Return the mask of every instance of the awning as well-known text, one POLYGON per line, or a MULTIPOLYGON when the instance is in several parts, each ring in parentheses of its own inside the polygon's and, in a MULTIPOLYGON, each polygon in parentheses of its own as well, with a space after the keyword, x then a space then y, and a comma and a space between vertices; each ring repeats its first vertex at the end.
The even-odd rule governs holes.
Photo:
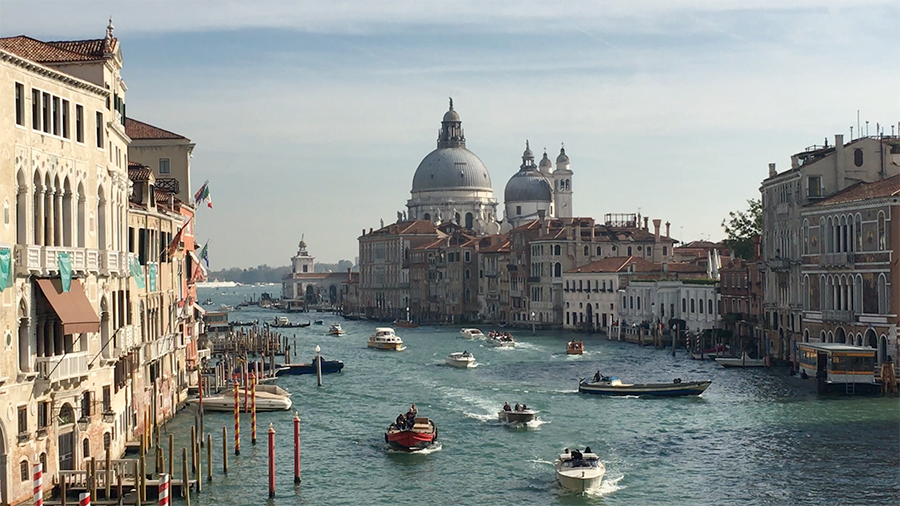
POLYGON ((81 281, 72 278, 70 292, 62 292, 61 279, 56 279, 37 279, 38 285, 45 296, 62 322, 64 334, 75 334, 85 332, 100 332, 100 319, 86 296, 81 281))
POLYGON ((193 307, 195 310, 201 317, 206 315, 206 311, 203 307, 196 303, 195 304, 194 302, 193 307))

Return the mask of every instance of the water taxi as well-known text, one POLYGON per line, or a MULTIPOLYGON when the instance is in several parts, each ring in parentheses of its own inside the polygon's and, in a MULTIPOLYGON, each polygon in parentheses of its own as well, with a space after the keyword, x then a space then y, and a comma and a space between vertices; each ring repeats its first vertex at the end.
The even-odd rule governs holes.
POLYGON ((517 403, 515 408, 510 407, 507 402, 498 414, 498 418, 500 422, 519 425, 526 424, 535 420, 536 418, 536 411, 527 407, 526 405, 520 405, 517 403))
POLYGON ((709 386, 712 380, 692 381, 682 381, 679 377, 670 383, 630 384, 623 383, 618 377, 601 376, 600 378, 595 377, 593 381, 580 380, 578 388, 580 393, 613 396, 680 396, 701 395, 709 386))
POLYGON ((485 337, 481 330, 474 328, 465 328, 460 331, 460 333, 463 337, 467 339, 484 339, 485 337))
POLYGON ((582 341, 573 341, 568 342, 566 350, 566 354, 575 354, 579 355, 584 353, 584 346, 582 341))
POLYGON ((292 323, 288 317, 282 316, 277 316, 274 320, 270 325, 271 327, 282 328, 309 327, 313 322, 301 323, 292 323))
MULTIPOLYGON (((289 410, 292 405, 292 401, 289 395, 285 395, 271 391, 263 390, 264 385, 256 385, 255 406, 258 412, 268 411, 278 411, 289 410)), ((232 412, 234 409, 234 396, 232 391, 224 394, 203 398, 203 409, 209 411, 232 412)), ((238 391, 238 397, 239 409, 243 409, 242 406, 249 404, 246 398, 251 396, 244 388, 238 391)), ((187 401, 188 404, 198 404, 200 399, 192 398, 187 401)))
POLYGON ((605 467, 596 454, 590 451, 589 446, 583 453, 576 449, 571 452, 566 449, 565 453, 560 454, 555 463, 555 467, 557 479, 562 487, 568 490, 583 492, 598 489, 605 471, 605 467))
POLYGON ((879 393, 880 387, 875 380, 874 372, 876 364, 876 349, 837 343, 798 343, 798 358, 801 377, 811 377, 817 379, 817 391, 822 394, 829 393, 860 394, 879 393))
POLYGON ((766 359, 753 359, 748 356, 746 352, 744 352, 741 357, 737 358, 733 357, 716 357, 715 360, 718 364, 724 367, 762 367, 766 366, 766 359))
POLYGON ((470 368, 475 366, 475 359, 474 355, 466 351, 462 352, 453 352, 448 355, 445 360, 446 364, 458 368, 470 368))
POLYGON ((511 334, 507 332, 499 332, 491 331, 486 341, 490 345, 496 347, 500 347, 513 348, 516 346, 516 342, 511 334))
POLYGON ((395 335, 394 329, 384 327, 382 328, 376 328, 374 334, 370 336, 367 342, 367 347, 377 349, 384 350, 401 351, 405 349, 401 338, 395 335))
POLYGON ((434 422, 425 417, 420 417, 416 416, 411 423, 399 426, 396 422, 390 425, 385 433, 385 442, 389 444, 393 449, 410 452, 427 448, 435 442, 438 434, 436 426, 434 422))
POLYGON ((330 326, 329 330, 329 334, 332 335, 336 336, 340 336, 344 334, 344 331, 339 323, 335 323, 330 326))

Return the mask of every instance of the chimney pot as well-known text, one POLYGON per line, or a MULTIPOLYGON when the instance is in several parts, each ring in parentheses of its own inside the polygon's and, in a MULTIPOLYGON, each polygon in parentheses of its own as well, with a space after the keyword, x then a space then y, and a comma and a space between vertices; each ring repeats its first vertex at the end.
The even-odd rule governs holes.
POLYGON ((665 224, 666 228, 666 237, 670 237, 670 227, 671 223, 667 221, 665 224))
POLYGON ((644 217, 643 219, 644 223, 643 227, 645 231, 649 230, 649 224, 648 226, 649 219, 648 217, 644 217))
POLYGON ((659 242, 660 238, 661 219, 654 219, 653 221, 655 233, 655 242, 659 242))
MULTIPOLYGON (((777 175, 776 164, 774 163, 770 163, 768 164, 769 174, 769 178, 773 177, 777 175)), ((792 157, 792 166, 797 167, 794 165, 795 161, 795 157, 792 157)))

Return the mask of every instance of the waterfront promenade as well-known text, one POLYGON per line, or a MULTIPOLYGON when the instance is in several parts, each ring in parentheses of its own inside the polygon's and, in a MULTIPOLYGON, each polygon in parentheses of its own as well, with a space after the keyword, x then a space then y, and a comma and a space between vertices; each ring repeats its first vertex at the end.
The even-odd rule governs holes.
MULTIPOLYGON (((291 412, 258 414, 261 429, 274 422, 278 440, 277 504, 497 504, 504 500, 532 504, 603 504, 607 505, 728 504, 772 505, 793 504, 896 504, 900 498, 900 402, 896 397, 820 398, 797 378, 788 377, 785 370, 725 370, 711 362, 690 361, 684 354, 588 337, 585 356, 566 356, 565 343, 573 334, 518 331, 519 348, 499 351, 459 337, 457 327, 397 329, 410 349, 400 354, 367 350, 364 343, 375 323, 340 321, 347 332, 343 337, 325 336, 329 322, 339 316, 294 314, 292 318, 323 317, 326 325, 297 329, 296 361, 308 361, 319 343, 326 358, 345 361, 344 373, 326 376, 323 388, 316 388, 314 376, 284 377, 277 384, 291 391, 302 421, 303 483, 295 489, 292 481, 291 412), (598 370, 631 381, 712 378, 713 384, 702 397, 675 399, 608 399, 576 394, 577 380, 598 370), (607 465, 607 477, 599 494, 583 497, 566 495, 555 484, 552 461, 561 448, 590 445, 607 465), (382 431, 412 401, 423 415, 435 420, 440 430, 440 450, 424 456, 386 452, 382 431), (520 431, 499 425, 495 417, 503 402, 523 402, 540 411, 541 426, 520 431), (473 352, 481 365, 473 370, 457 370, 442 364, 449 351, 473 352)), ((244 415, 242 454, 231 458, 229 476, 220 475, 221 426, 231 427, 231 414, 207 413, 206 428, 213 433, 215 478, 191 504, 260 504, 266 497, 265 444, 262 436, 257 447, 249 445, 249 415, 244 415)), ((176 449, 185 446, 193 418, 184 410, 167 428, 177 434, 176 449)), ((232 319, 272 319, 275 313, 255 309, 232 313, 232 319)), ((228 289, 228 296, 210 295, 219 303, 238 303, 249 288, 228 289)))

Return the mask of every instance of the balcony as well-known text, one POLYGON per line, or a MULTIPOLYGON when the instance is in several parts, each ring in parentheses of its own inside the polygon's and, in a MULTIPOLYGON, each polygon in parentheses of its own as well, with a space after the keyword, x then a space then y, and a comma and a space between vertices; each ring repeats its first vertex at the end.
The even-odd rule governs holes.
POLYGON ((787 214, 790 210, 790 204, 786 203, 780 203, 776 205, 776 214, 780 215, 787 214))
POLYGON ((127 257, 125 253, 114 251, 100 251, 101 260, 101 272, 106 275, 117 275, 124 271, 128 267, 126 261, 127 257))
POLYGON ((823 266, 840 268, 852 266, 853 258, 852 254, 846 253, 828 253, 820 255, 820 264, 823 266))
POLYGON ((175 345, 174 336, 170 335, 147 343, 145 347, 145 361, 149 362, 157 360, 166 355, 175 352, 175 345))
POLYGON ((113 350, 113 356, 117 358, 123 356, 136 347, 138 343, 139 337, 133 325, 129 325, 122 328, 116 333, 112 343, 110 345, 113 350))
POLYGON ((767 263, 768 267, 776 271, 781 271, 790 269, 790 259, 777 257, 768 260, 767 263))
POLYGON ((527 281, 530 283, 540 283, 541 279, 541 277, 539 276, 531 276, 527 278, 527 281))
POLYGON ((848 310, 822 310, 822 319, 825 321, 841 322, 848 323, 852 322, 852 312, 848 310))
POLYGON ((83 273, 88 272, 92 253, 96 255, 96 251, 83 248, 29 245, 17 244, 15 250, 15 263, 21 269, 27 270, 30 274, 45 275, 52 273, 58 273, 59 269, 58 260, 58 254, 62 252, 69 253, 73 273, 83 273))
POLYGON ((87 376, 89 357, 87 352, 80 352, 48 357, 36 357, 36 368, 40 379, 53 383, 87 376))

